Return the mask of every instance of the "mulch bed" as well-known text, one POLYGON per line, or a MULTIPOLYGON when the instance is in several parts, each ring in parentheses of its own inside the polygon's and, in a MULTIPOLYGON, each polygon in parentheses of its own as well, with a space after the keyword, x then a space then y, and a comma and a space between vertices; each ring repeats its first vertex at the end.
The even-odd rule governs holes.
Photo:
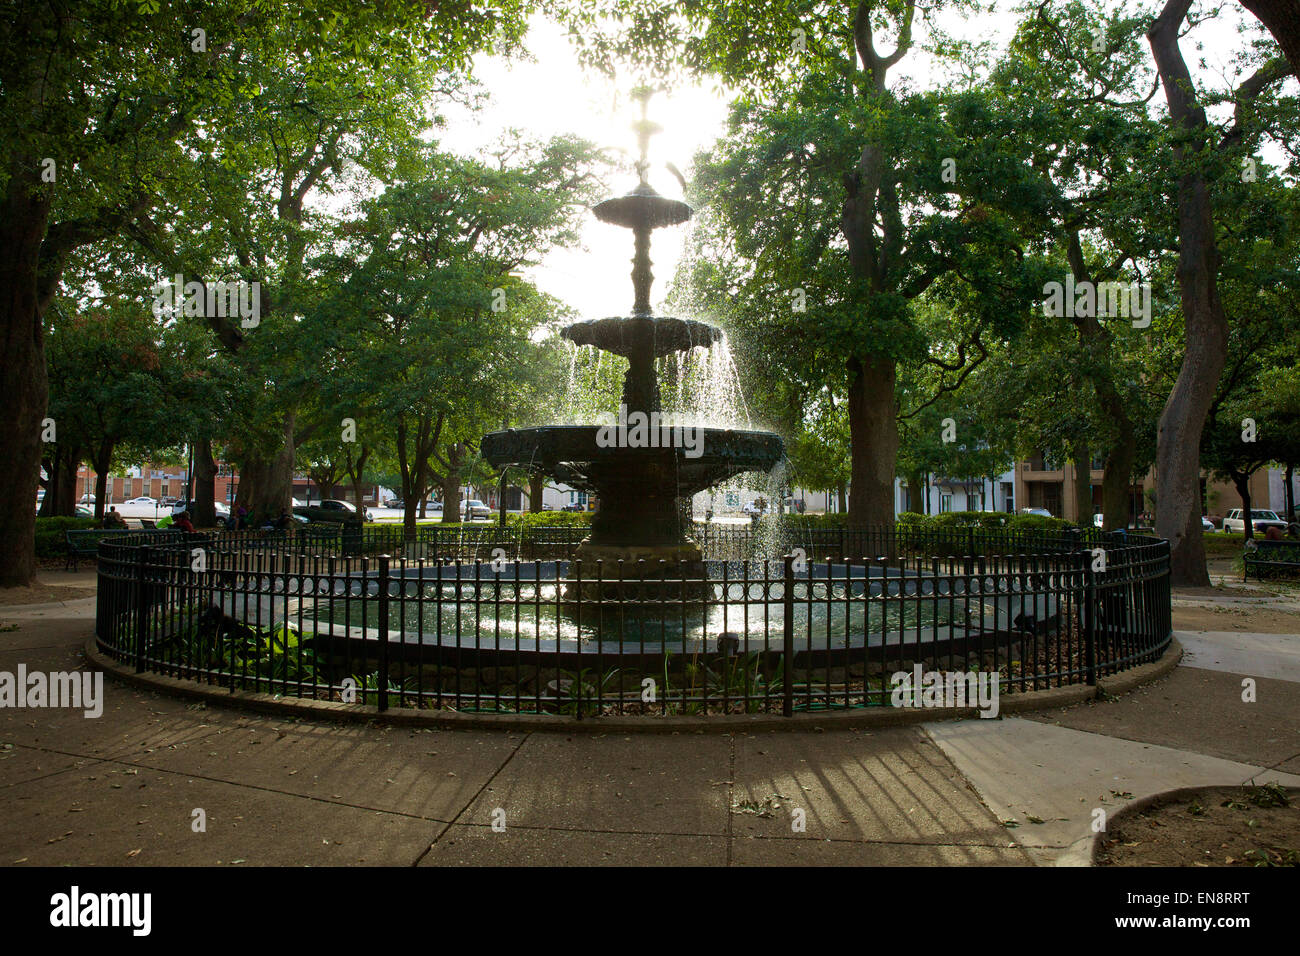
POLYGON ((1259 787, 1209 787, 1180 793, 1139 810, 1123 812, 1112 818, 1095 860, 1098 866, 1178 866, 1201 867, 1242 866, 1300 866, 1300 789, 1270 784, 1259 787))

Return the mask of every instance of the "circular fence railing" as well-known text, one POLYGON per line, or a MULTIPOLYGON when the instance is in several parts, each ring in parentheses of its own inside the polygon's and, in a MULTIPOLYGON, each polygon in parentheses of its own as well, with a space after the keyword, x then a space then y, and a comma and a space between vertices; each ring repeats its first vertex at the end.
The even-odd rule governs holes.
POLYGON ((600 715, 784 713, 933 704, 975 704, 976 685, 1000 696, 1087 682, 1160 657, 1171 639, 1168 544, 1160 539, 1095 532, 1010 532, 989 529, 765 532, 747 528, 701 529, 702 565, 584 563, 569 558, 585 531, 579 528, 531 529, 529 533, 487 527, 403 537, 399 528, 283 534, 146 532, 104 539, 98 546, 97 640, 101 651, 137 669, 234 689, 348 703, 494 713, 600 715))

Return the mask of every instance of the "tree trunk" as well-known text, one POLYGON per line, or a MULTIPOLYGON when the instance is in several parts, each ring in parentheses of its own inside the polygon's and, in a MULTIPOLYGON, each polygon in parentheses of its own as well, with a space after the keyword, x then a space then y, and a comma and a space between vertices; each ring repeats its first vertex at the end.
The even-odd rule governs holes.
POLYGON ((43 462, 48 477, 38 516, 43 517, 75 515, 77 474, 81 458, 80 449, 59 442, 53 446, 51 455, 43 462))
POLYGON ((1234 472, 1232 476, 1234 485, 1242 502, 1244 537, 1247 541, 1254 537, 1253 528, 1251 496, 1249 486, 1249 476, 1234 472))
POLYGON ((365 466, 371 454, 371 448, 363 445, 358 450, 358 456, 354 464, 350 451, 347 457, 347 469, 353 492, 354 504, 359 515, 364 516, 365 506, 363 499, 362 488, 365 466))
POLYGON ((1243 6, 1255 15, 1279 43, 1293 71, 1300 77, 1300 5, 1294 0, 1241 0, 1243 6))
POLYGON ((1109 531, 1119 530, 1127 527, 1130 519, 1132 476, 1137 451, 1136 440, 1131 423, 1125 416, 1128 428, 1108 451, 1105 459, 1102 491, 1103 529, 1109 531))
MULTIPOLYGON (((1130 512, 1129 490, 1136 453, 1136 442, 1133 423, 1125 404, 1108 371, 1102 371, 1088 376, 1096 391, 1101 412, 1108 418, 1116 433, 1115 443, 1105 451, 1102 491, 1103 530, 1111 531, 1127 528, 1130 512)), ((1113 344, 1112 337, 1093 314, 1073 318, 1081 344, 1085 350, 1109 350, 1113 344)), ((1072 230, 1067 235, 1065 246, 1068 261, 1077 280, 1094 281, 1084 257, 1077 230, 1072 230)))
POLYGON ((242 505, 248 509, 250 519, 256 522, 275 518, 282 509, 289 509, 291 505, 293 468, 295 457, 294 431, 295 417, 290 412, 282 428, 283 441, 279 450, 270 456, 257 452, 247 454, 241 468, 239 485, 237 491, 236 506, 242 505))
POLYGON ((109 472, 111 465, 114 443, 109 441, 101 441, 92 458, 92 466, 96 473, 95 498, 95 518, 101 522, 106 512, 107 502, 109 472))
POLYGON ((1170 109, 1170 119, 1181 144, 1173 150, 1177 166, 1194 163, 1178 180, 1179 263, 1178 270, 1182 309, 1185 320, 1185 355, 1178 377, 1162 413, 1157 433, 1157 533, 1171 543, 1171 582, 1176 586, 1209 586, 1201 527, 1199 451, 1204 424, 1224 363, 1227 344, 1227 322, 1217 290, 1218 255, 1209 187, 1188 149, 1204 148, 1208 126, 1204 111, 1195 98, 1195 88, 1178 46, 1178 32, 1192 0, 1169 0, 1147 35, 1170 109))
POLYGON ((529 512, 534 514, 543 512, 543 501, 545 486, 545 477, 537 474, 529 474, 529 512))
POLYGON ((1091 457, 1087 443, 1083 441, 1076 441, 1072 450, 1074 461, 1074 494, 1077 523, 1082 527, 1087 528, 1092 526, 1092 491, 1090 471, 1091 457))
POLYGON ((39 157, 14 154, 8 161, 9 182, 0 209, 0 356, 0 395, 4 395, 5 411, 0 420, 0 528, 0 587, 26 586, 32 582, 35 570, 35 499, 43 447, 40 438, 42 420, 46 413, 48 385, 38 284, 39 253, 48 223, 51 189, 38 183, 39 157))
POLYGON ((460 467, 452 467, 447 470, 441 481, 441 492, 443 503, 443 512, 442 523, 457 523, 460 519, 460 467))
POLYGON ((851 378, 848 393, 848 408, 851 449, 851 484, 853 493, 848 510, 848 525, 855 528, 892 527, 894 520, 894 479, 898 440, 897 418, 894 405, 895 363, 885 359, 853 359, 848 362, 851 378))
POLYGON ((914 513, 920 513, 923 492, 921 480, 919 474, 910 474, 907 478, 907 483, 909 503, 908 511, 914 513))
POLYGON ((215 527, 217 523, 215 507, 215 481, 217 466, 212 454, 210 438, 202 437, 194 445, 194 469, 193 498, 190 517, 195 526, 201 528, 215 527))
POLYGON ((845 482, 840 482, 837 487, 837 493, 839 513, 843 514, 847 514, 848 508, 848 489, 845 482))
POLYGON ((1295 513, 1294 482, 1294 463, 1287 461, 1285 468, 1284 505, 1286 512, 1285 518, 1289 523, 1297 520, 1295 513))

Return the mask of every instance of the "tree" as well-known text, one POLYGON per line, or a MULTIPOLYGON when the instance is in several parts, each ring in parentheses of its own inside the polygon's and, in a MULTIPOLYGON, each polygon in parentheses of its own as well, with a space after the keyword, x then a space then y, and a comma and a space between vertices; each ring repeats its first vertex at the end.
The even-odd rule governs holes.
POLYGON ((0 176, 0 338, 5 355, 0 382, 11 411, 0 424, 0 493, 0 586, 27 585, 34 570, 33 496, 41 456, 40 429, 48 394, 42 319, 55 295, 70 257, 79 249, 115 236, 133 223, 156 223, 162 185, 233 121, 254 112, 247 105, 261 95, 262 79, 305 61, 363 72, 397 62, 427 62, 460 67, 470 52, 518 37, 523 21, 520 4, 510 0, 486 11, 459 0, 430 6, 417 0, 392 0, 362 5, 336 0, 315 4, 311 18, 275 4, 249 5, 238 0, 124 3, 119 0, 86 0, 74 6, 37 0, 16 0, 0 23, 0 124, 5 159, 0 176))
POLYGON ((445 521, 455 521, 462 475, 473 463, 477 438, 509 417, 510 402, 503 400, 534 347, 528 338, 534 329, 553 318, 552 302, 512 275, 554 244, 573 242, 581 203, 595 189, 594 153, 588 144, 566 137, 543 144, 505 143, 494 164, 414 147, 408 167, 379 196, 362 204, 360 218, 341 226, 342 253, 321 259, 320 304, 312 321, 312 336, 332 344, 326 350, 328 405, 383 430, 400 475, 406 536, 414 538, 418 506, 435 482, 443 488, 445 521))
POLYGON ((96 471, 96 518, 102 518, 106 499, 106 479, 123 449, 134 460, 185 440, 184 416, 177 413, 184 391, 181 380, 183 371, 161 342, 160 327, 137 316, 132 300, 113 299, 97 307, 73 313, 74 303, 62 301, 49 311, 49 356, 53 386, 49 408, 61 445, 72 450, 60 459, 64 466, 72 462, 71 479, 75 486, 76 467, 83 453, 96 471))
POLYGON ((1179 237, 1179 286, 1186 331, 1186 351, 1180 372, 1160 419, 1157 444, 1157 532, 1171 543, 1171 577, 1176 585, 1205 586, 1209 584, 1200 525, 1200 478, 1199 455, 1203 427, 1223 365, 1228 333, 1227 320, 1218 290, 1219 253, 1208 164, 1217 149, 1236 149, 1249 128, 1249 103, 1290 71, 1280 60, 1269 60, 1239 86, 1235 97, 1240 107, 1237 122, 1217 144, 1179 45, 1179 33, 1193 0, 1169 0, 1148 31, 1148 38, 1168 103, 1171 125, 1178 139, 1173 151, 1177 180, 1177 206, 1179 237))

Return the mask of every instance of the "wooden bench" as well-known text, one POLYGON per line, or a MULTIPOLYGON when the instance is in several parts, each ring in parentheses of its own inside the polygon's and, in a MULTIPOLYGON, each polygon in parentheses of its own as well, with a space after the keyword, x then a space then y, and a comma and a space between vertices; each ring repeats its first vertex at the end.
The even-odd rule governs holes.
POLYGON ((126 534, 139 534, 140 532, 132 529, 116 528, 76 529, 64 531, 67 545, 67 562, 64 570, 76 571, 79 558, 96 557, 99 541, 105 538, 119 536, 126 534))
POLYGON ((1251 539, 1243 553, 1243 580, 1248 580, 1253 570, 1257 579, 1262 579, 1261 568, 1286 573, 1300 573, 1300 541, 1286 540, 1251 539))

